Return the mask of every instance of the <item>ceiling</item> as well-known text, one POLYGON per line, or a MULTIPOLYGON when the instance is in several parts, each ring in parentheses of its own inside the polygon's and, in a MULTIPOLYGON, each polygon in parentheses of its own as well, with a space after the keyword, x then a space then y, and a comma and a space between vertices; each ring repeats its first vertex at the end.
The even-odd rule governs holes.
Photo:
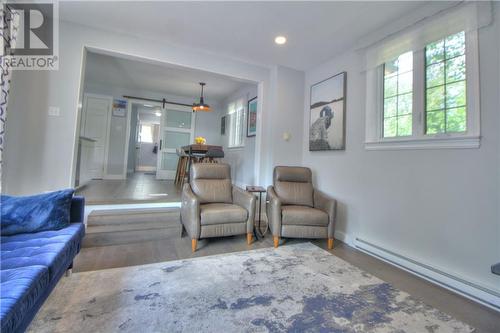
POLYGON ((352 46, 365 35, 386 25, 423 5, 425 1, 353 2, 183 2, 148 2, 140 1, 115 3, 107 1, 92 2, 70 1, 60 3, 60 17, 64 20, 103 29, 194 48, 198 48, 255 63, 266 65, 281 65, 303 70, 324 62, 352 46), (288 42, 282 46, 274 45, 274 37, 280 34, 288 37, 288 42))
POLYGON ((110 86, 116 86, 127 89, 138 91, 143 91, 162 92, 171 95, 183 96, 188 98, 199 99, 201 89, 198 83, 203 81, 207 84, 204 89, 207 100, 212 100, 222 101, 236 91, 240 89, 248 83, 218 74, 187 68, 164 64, 160 65, 106 55, 89 52, 86 59, 87 59, 85 76, 86 84, 94 84, 110 86))

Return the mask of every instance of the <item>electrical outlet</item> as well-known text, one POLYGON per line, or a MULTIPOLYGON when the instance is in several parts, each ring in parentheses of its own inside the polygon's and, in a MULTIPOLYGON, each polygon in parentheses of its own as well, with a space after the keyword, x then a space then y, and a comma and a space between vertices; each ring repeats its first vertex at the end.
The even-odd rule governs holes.
POLYGON ((48 115, 51 116, 56 117, 60 116, 60 111, 59 107, 51 106, 48 109, 48 115))

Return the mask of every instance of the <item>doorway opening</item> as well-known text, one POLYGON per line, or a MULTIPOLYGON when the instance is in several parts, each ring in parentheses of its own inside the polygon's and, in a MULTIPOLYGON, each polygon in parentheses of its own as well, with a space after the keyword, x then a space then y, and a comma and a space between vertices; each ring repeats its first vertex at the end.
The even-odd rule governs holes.
POLYGON ((147 60, 135 59, 122 55, 86 50, 80 130, 77 134, 78 148, 76 179, 77 194, 85 195, 88 204, 123 204, 180 202, 181 187, 175 185, 179 156, 186 152, 185 148, 192 144, 198 136, 205 138, 207 145, 222 147, 226 153, 223 162, 230 164, 234 183, 243 188, 254 183, 255 173, 256 137, 247 131, 247 106, 250 101, 256 101, 258 90, 257 84, 213 73, 162 63, 152 63, 147 60), (199 82, 206 82, 205 99, 212 108, 212 112, 192 112, 192 104, 199 99, 199 82))

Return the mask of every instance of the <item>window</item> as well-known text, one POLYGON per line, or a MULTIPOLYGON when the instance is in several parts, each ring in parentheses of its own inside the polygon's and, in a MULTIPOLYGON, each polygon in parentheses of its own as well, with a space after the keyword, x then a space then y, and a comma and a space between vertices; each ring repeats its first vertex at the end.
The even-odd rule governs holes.
POLYGON ((140 128, 139 141, 139 142, 144 143, 152 143, 153 141, 153 125, 149 124, 141 124, 140 128))
POLYGON ((426 134, 432 134, 456 132, 466 132, 466 82, 465 35, 464 31, 428 45, 425 50, 426 72, 426 115, 425 130, 426 134))
POLYGON ((229 124, 228 128, 229 130, 229 136, 228 147, 231 148, 241 147, 244 146, 244 137, 245 111, 244 100, 239 100, 235 102, 228 105, 228 111, 228 116, 227 116, 229 124))
POLYGON ((438 35, 420 43, 411 43, 405 38, 402 48, 412 45, 413 49, 391 57, 390 51, 380 47, 367 55, 374 59, 372 64, 367 60, 367 66, 372 66, 366 70, 367 83, 366 118, 366 149, 410 149, 433 148, 476 148, 480 146, 479 96, 478 31, 447 32, 442 38, 438 35), (383 54, 384 49, 388 54, 383 54))
POLYGON ((393 61, 384 64, 384 74, 383 133, 383 137, 389 137, 408 136, 412 134, 412 103, 413 95, 412 91, 413 79, 413 52, 408 52, 401 55, 393 61))

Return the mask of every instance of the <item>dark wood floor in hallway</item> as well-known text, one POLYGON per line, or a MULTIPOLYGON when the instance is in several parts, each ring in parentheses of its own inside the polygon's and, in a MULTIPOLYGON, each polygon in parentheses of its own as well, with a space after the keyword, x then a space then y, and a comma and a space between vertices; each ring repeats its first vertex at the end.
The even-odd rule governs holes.
MULTIPOLYGON (((245 236, 238 236, 203 240, 199 242, 198 249, 195 253, 191 253, 191 243, 188 237, 181 238, 111 246, 88 248, 82 249, 75 262, 74 272, 78 272, 128 266, 183 259, 262 248, 273 247, 272 238, 268 235, 263 239, 255 242, 251 245, 247 245, 245 236)), ((500 313, 494 311, 424 280, 398 268, 363 253, 337 240, 334 249, 329 252, 338 257, 393 285, 397 288, 407 292, 428 304, 439 309, 476 328, 476 333, 498 333, 500 326, 500 313)), ((326 240, 311 240, 312 243, 326 250, 326 240)), ((282 246, 305 241, 288 239, 282 246)))

